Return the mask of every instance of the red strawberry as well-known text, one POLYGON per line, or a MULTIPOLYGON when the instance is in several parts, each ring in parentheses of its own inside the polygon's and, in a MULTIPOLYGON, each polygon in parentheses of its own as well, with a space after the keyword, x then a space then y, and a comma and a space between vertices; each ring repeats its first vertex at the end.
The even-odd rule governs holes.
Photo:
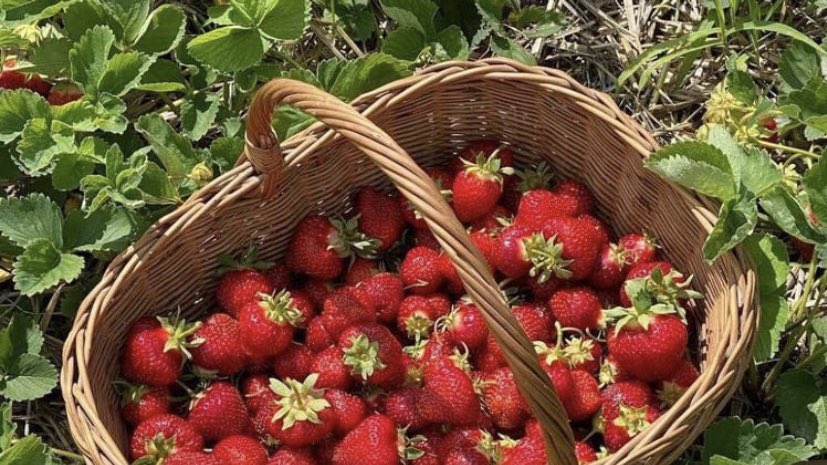
POLYGON ((159 387, 151 388, 147 386, 139 385, 127 385, 122 398, 121 409, 121 416, 130 426, 135 426, 152 417, 171 413, 171 408, 168 389, 159 387))
POLYGON ((371 298, 375 304, 378 322, 387 324, 396 320, 400 305, 404 296, 404 283, 398 275, 392 273, 382 272, 363 280, 359 287, 365 291, 371 298))
POLYGON ((574 217, 581 213, 576 199, 570 196, 558 194, 545 189, 536 189, 524 193, 522 197, 513 223, 536 231, 542 229, 552 218, 561 217, 574 217))
POLYGON ((400 463, 399 434, 393 420, 383 415, 376 414, 366 418, 355 429, 348 433, 336 448, 333 457, 332 465, 396 465, 400 463))
POLYGON ((593 374, 598 374, 600 367, 600 362, 602 354, 602 346, 594 339, 587 337, 574 336, 566 339, 566 343, 563 349, 567 362, 572 370, 578 369, 586 371, 593 374))
POLYGON ((251 426, 249 414, 240 393, 232 384, 222 381, 215 381, 194 398, 190 406, 188 417, 188 422, 207 440, 219 440, 229 436, 242 434, 251 426))
POLYGON ((277 397, 273 391, 269 388, 270 382, 268 376, 261 374, 249 375, 244 379, 241 385, 241 391, 247 408, 250 413, 255 414, 267 405, 276 401, 277 397))
POLYGON ((338 338, 341 333, 349 326, 362 323, 374 323, 378 320, 373 301, 369 294, 360 287, 345 286, 334 290, 325 300, 323 306, 323 321, 327 330, 334 338, 338 338))
POLYGON ((650 405, 638 408, 622 406, 620 408, 620 414, 614 419, 605 423, 603 431, 603 435, 605 443, 608 449, 613 452, 619 450, 635 436, 647 427, 659 417, 660 413, 656 407, 650 405))
POLYGON ((259 301, 259 294, 271 294, 274 289, 269 278, 264 274, 253 269, 244 268, 229 271, 222 275, 216 290, 216 299, 221 307, 224 310, 233 317, 237 317, 242 307, 249 303, 259 301))
POLYGON ((337 337, 327 326, 339 328, 342 324, 333 322, 333 318, 329 315, 320 315, 313 319, 308 326, 306 334, 306 345, 313 353, 319 353, 323 351, 336 343, 337 337))
POLYGON ((654 240, 651 236, 638 234, 627 234, 619 239, 618 244, 626 254, 626 262, 630 268, 641 264, 655 261, 657 257, 657 246, 654 240))
POLYGON ((342 437, 357 427, 367 415, 367 406, 362 398, 337 389, 328 389, 324 394, 324 398, 329 402, 336 415, 336 420, 334 428, 334 433, 342 437))
POLYGON ((402 360, 402 348, 399 342, 386 327, 376 324, 364 324, 351 327, 344 331, 339 338, 338 345, 344 355, 343 361, 350 369, 351 375, 365 383, 385 389, 391 389, 404 382, 405 372, 402 360))
POLYGON ((549 363, 541 359, 541 366, 545 372, 549 375, 558 397, 562 405, 568 410, 567 405, 571 402, 575 395, 575 386, 570 370, 563 361, 553 361, 549 363))
POLYGON ((169 414, 155 416, 144 421, 138 425, 131 435, 129 447, 130 457, 134 460, 147 456, 158 462, 168 456, 186 452, 201 452, 204 445, 204 439, 191 424, 182 418, 169 414))
POLYGON ((444 465, 487 465, 490 463, 490 459, 476 449, 456 449, 449 452, 443 461, 444 465))
POLYGON ((318 378, 316 382, 316 387, 321 388, 330 388, 342 390, 346 390, 350 388, 352 380, 350 367, 345 364, 344 359, 344 355, 338 346, 332 346, 317 354, 312 366, 312 372, 317 374, 318 378))
POLYGON ((313 370, 313 364, 317 356, 304 344, 293 343, 274 360, 273 369, 277 377, 282 378, 305 379, 313 370))
POLYGON ((438 291, 444 281, 444 275, 439 266, 439 253, 427 247, 418 246, 409 250, 399 268, 399 275, 405 285, 412 293, 423 294, 431 294, 438 291))
POLYGON ((299 311, 300 316, 296 323, 296 328, 305 328, 315 316, 317 311, 313 298, 305 292, 301 290, 292 290, 289 291, 291 303, 292 306, 299 311))
POLYGON ((624 279, 627 270, 626 263, 626 252, 619 246, 611 243, 602 246, 598 254, 594 269, 588 281, 594 286, 600 289, 607 289, 614 288, 620 285, 624 279))
POLYGON ((551 329, 552 325, 551 316, 544 306, 528 304, 522 304, 512 308, 512 312, 528 339, 532 341, 546 341, 551 339, 551 329))
POLYGON ((186 452, 180 452, 170 455, 163 461, 163 465, 190 465, 194 464, 205 465, 223 465, 223 463, 212 454, 201 452, 188 451, 186 452))
POLYGON ((450 170, 456 173, 463 169, 467 166, 465 162, 471 162, 475 161, 481 156, 486 159, 496 152, 501 161, 501 165, 505 167, 513 167, 514 163, 514 153, 508 147, 497 141, 489 140, 484 140, 471 143, 460 151, 458 157, 453 160, 450 165, 450 170))
POLYGON ((388 250, 400 239, 405 226, 405 219, 397 201, 392 197, 382 193, 371 187, 364 187, 357 193, 355 201, 355 210, 358 216, 358 229, 367 236, 379 240, 375 251, 380 252, 388 250))
POLYGON ((512 430, 521 426, 529 415, 529 407, 517 387, 513 373, 510 368, 505 367, 499 369, 492 373, 483 374, 480 380, 483 401, 486 410, 490 415, 492 420, 497 427, 507 430, 512 430))
POLYGON ((359 257, 351 262, 345 274, 344 281, 346 285, 354 286, 374 275, 380 272, 380 264, 375 260, 359 257))
POLYGON ((576 217, 590 226, 598 239, 600 247, 609 243, 612 235, 610 228, 604 222, 593 216, 588 214, 583 214, 576 217))
POLYGON ((257 415, 263 423, 266 432, 286 447, 305 447, 318 443, 334 430, 337 418, 335 411, 324 397, 323 390, 314 387, 318 376, 313 373, 302 382, 291 379, 283 380, 271 379, 271 387, 280 399, 276 402, 261 410, 257 415))
POLYGON ((766 136, 761 137, 761 140, 771 143, 776 144, 779 142, 779 137, 778 126, 777 122, 775 118, 768 118, 763 124, 763 128, 765 131, 766 136))
POLYGON ((547 268, 557 266, 563 266, 568 273, 554 272, 558 277, 576 280, 587 279, 592 272, 601 246, 601 240, 588 222, 578 218, 554 218, 547 223, 543 230, 543 234, 552 243, 559 246, 563 249, 558 257, 553 257, 555 264, 543 264, 547 268))
POLYGON ((436 451, 436 443, 438 440, 433 436, 429 437, 421 434, 410 439, 406 452, 408 452, 408 462, 412 465, 440 465, 440 461, 436 451))
POLYGON ((474 351, 483 346, 488 338, 489 331, 482 314, 476 305, 470 302, 462 302, 453 309, 450 314, 440 321, 440 327, 449 335, 454 344, 467 347, 469 350, 474 351))
POLYGON ((257 439, 247 436, 236 435, 227 437, 218 442, 213 449, 213 453, 216 459, 218 459, 222 465, 267 465, 268 459, 267 451, 263 445, 257 439))
POLYGON ((325 217, 317 215, 309 215, 299 222, 289 245, 286 260, 287 265, 293 272, 324 280, 333 280, 341 274, 344 264, 344 258, 353 256, 357 254, 361 256, 371 256, 375 251, 377 241, 367 237, 358 231, 356 221, 331 220, 325 217))
POLYGON ((198 330, 193 334, 193 340, 200 344, 191 349, 193 364, 201 371, 212 372, 224 376, 228 376, 238 373, 245 367, 247 360, 245 352, 238 349, 242 346, 239 326, 238 322, 229 315, 222 313, 216 313, 209 316, 198 330))
POLYGON ((621 406, 633 407, 637 408, 655 404, 655 396, 651 389, 646 383, 636 380, 623 381, 607 386, 601 393, 601 414, 604 419, 608 421, 614 420, 620 413, 621 406))
POLYGON ((678 401, 683 394, 700 376, 698 370, 690 360, 684 360, 673 374, 667 379, 662 382, 657 394, 659 398, 664 405, 672 406, 678 401))
POLYGON ((471 425, 477 424, 480 418, 481 405, 471 380, 466 372, 456 366, 453 360, 445 356, 429 362, 424 368, 424 387, 420 392, 418 404, 422 416, 426 421, 434 423, 448 423, 456 426, 471 425))
POLYGON ((308 450, 302 449, 295 449, 287 447, 281 447, 270 459, 267 465, 318 465, 312 454, 308 450))
POLYGON ((36 74, 32 74, 26 82, 25 87, 34 92, 44 97, 48 96, 53 86, 53 84, 47 80, 36 74))
POLYGON ((158 387, 168 386, 175 383, 181 374, 185 358, 189 354, 188 349, 193 345, 186 340, 198 329, 199 325, 188 325, 183 320, 173 324, 165 318, 155 318, 145 317, 134 322, 127 333, 125 344, 121 354, 121 372, 124 378, 134 383, 158 387))
POLYGON ((385 412, 396 424, 399 428, 409 428, 410 430, 417 431, 424 427, 426 423, 419 413, 417 405, 418 395, 419 389, 412 387, 404 387, 388 394, 385 404, 385 412))
POLYGON ((495 249, 497 246, 497 240, 490 234, 486 231, 474 231, 470 233, 470 238, 474 244, 478 249, 488 265, 490 270, 494 271, 495 249))
POLYGON ((509 168, 503 168, 501 160, 496 152, 489 156, 479 155, 474 162, 464 162, 466 166, 456 174, 452 188, 452 205, 458 219, 463 222, 471 222, 479 219, 489 214, 495 209, 503 191, 503 175, 512 172, 509 168))
POLYGON ((542 236, 535 235, 531 229, 517 225, 512 225, 502 230, 496 239, 497 243, 494 249, 492 258, 494 266, 507 277, 518 278, 527 275, 532 268, 532 263, 527 250, 529 244, 533 244, 543 239, 542 236))
POLYGON ((258 302, 249 302, 241 310, 239 314, 239 330, 243 347, 250 353, 266 357, 272 357, 278 355, 288 348, 294 333, 294 327, 302 318, 302 313, 297 307, 289 291, 283 290, 272 296, 263 294, 258 302))
POLYGON ((417 229, 414 231, 415 245, 429 248, 437 251, 441 250, 441 246, 436 238, 430 230, 431 229, 417 229))
POLYGON ((448 293, 454 296, 459 296, 465 294, 464 285, 458 271, 449 256, 443 252, 439 255, 438 266, 443 275, 448 293))
POLYGON ((77 85, 70 83, 58 83, 51 88, 48 95, 47 100, 50 105, 57 106, 63 105, 79 99, 83 97, 83 92, 77 85))
POLYGON ((595 462, 598 458, 597 452, 595 450, 590 444, 582 441, 575 441, 575 455, 579 465, 595 462))
POLYGON ((474 366, 479 370, 485 372, 492 372, 501 367, 507 366, 507 363, 502 352, 493 335, 489 334, 484 345, 475 353, 474 366))
POLYGON ((528 283, 535 301, 544 302, 548 303, 548 301, 556 291, 566 284, 567 282, 555 276, 550 276, 549 279, 541 283, 534 279, 527 279, 528 283))
POLYGON ((334 286, 330 281, 315 279, 312 278, 307 280, 301 288, 304 293, 309 296, 316 308, 321 308, 326 298, 333 291, 334 286))
POLYGON ((283 263, 276 263, 269 267, 264 273, 269 280, 273 289, 288 289, 293 287, 293 278, 287 265, 283 263))
POLYGON ((601 405, 600 393, 597 381, 590 373, 582 370, 572 370, 571 373, 575 388, 574 395, 570 402, 566 406, 567 413, 571 421, 577 422, 586 420, 598 411, 601 405))
POLYGON ((688 336, 686 324, 676 315, 653 314, 628 309, 630 318, 625 323, 610 328, 607 337, 608 350, 621 369, 642 380, 651 382, 668 379, 680 366, 687 346, 688 336))
POLYGON ((545 445, 542 436, 532 435, 527 435, 522 439, 513 447, 505 449, 501 463, 503 465, 545 465, 548 463, 545 445))
POLYGON ((583 184, 576 181, 569 180, 559 183, 554 187, 553 192, 557 194, 569 196, 575 199, 577 206, 577 214, 572 216, 578 216, 584 214, 590 214, 594 208, 594 199, 590 190, 583 184))
POLYGON ((445 333, 437 332, 432 334, 430 338, 421 346, 421 353, 416 357, 422 363, 423 367, 428 364, 443 357, 449 357, 454 354, 455 346, 450 338, 445 335, 445 333))
POLYGON ((493 234, 497 232, 507 225, 513 223, 513 214, 504 205, 497 205, 489 214, 473 222, 471 226, 472 230, 479 232, 483 231, 489 234, 493 234))
POLYGON ((602 306, 598 296, 591 289, 584 287, 572 287, 557 291, 548 302, 548 307, 554 317, 563 327, 579 329, 583 331, 600 329, 602 319, 602 306))
POLYGON ((0 72, 0 89, 13 90, 20 89, 25 86, 26 78, 24 73, 14 70, 16 67, 16 60, 12 59, 8 59, 3 64, 3 71, 0 72))
MULTIPOLYGON (((647 262, 629 267, 626 277, 626 281, 648 277, 652 275, 653 271, 658 270, 663 277, 669 275, 673 270, 671 263, 663 261, 658 261, 654 262, 647 262)), ((632 302, 627 293, 625 285, 620 287, 620 301, 623 306, 628 307, 632 306, 632 302)), ((678 283, 682 283, 684 280, 682 278, 678 278, 678 283)))

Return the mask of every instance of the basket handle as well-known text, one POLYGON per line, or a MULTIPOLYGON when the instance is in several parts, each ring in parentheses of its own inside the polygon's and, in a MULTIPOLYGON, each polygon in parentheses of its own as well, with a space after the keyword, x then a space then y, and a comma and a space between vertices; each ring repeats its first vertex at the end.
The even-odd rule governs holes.
POLYGON ((306 83, 285 79, 277 79, 268 82, 259 89, 252 101, 247 121, 245 157, 263 177, 263 195, 272 195, 281 179, 284 159, 271 124, 272 113, 279 105, 290 104, 318 119, 357 147, 388 176, 399 190, 421 214, 443 249, 454 263, 466 289, 482 312, 489 328, 502 349, 505 357, 514 374, 518 386, 544 430, 549 463, 555 465, 577 465, 573 450, 573 436, 566 414, 546 373, 542 370, 532 345, 519 326, 485 262, 431 179, 391 137, 352 107, 332 96, 306 83))

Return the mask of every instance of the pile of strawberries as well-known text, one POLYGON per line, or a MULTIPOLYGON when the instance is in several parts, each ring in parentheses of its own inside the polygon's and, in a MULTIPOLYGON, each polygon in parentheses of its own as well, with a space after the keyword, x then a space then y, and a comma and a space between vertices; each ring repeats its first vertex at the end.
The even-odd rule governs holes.
MULTIPOLYGON (((457 271, 419 216, 404 199, 366 186, 357 192, 347 217, 306 216, 296 227, 283 264, 265 265, 247 257, 222 275, 216 291, 215 312, 196 324, 152 318, 137 320, 128 332, 121 359, 123 418, 131 427, 130 456, 141 464, 258 465, 439 465, 540 465, 546 462, 541 429, 518 390, 514 376, 477 306, 467 298, 457 271)), ((576 455, 583 464, 623 446, 673 404, 699 375, 687 355, 688 332, 685 312, 700 295, 689 289, 689 280, 662 259, 649 236, 629 233, 612 243, 610 229, 594 215, 594 198, 583 184, 566 180, 549 189, 549 170, 543 165, 516 171, 511 149, 487 140, 465 148, 449 166, 426 169, 442 190, 501 284, 515 318, 535 346, 539 362, 549 376, 577 434, 576 455)))
POLYGON ((17 70, 17 61, 14 59, 8 59, 3 62, 2 68, 0 71, 0 89, 10 90, 27 89, 46 98, 49 104, 57 106, 80 99, 83 95, 82 90, 74 84, 68 83, 60 83, 56 85, 42 77, 37 73, 27 74, 17 70))

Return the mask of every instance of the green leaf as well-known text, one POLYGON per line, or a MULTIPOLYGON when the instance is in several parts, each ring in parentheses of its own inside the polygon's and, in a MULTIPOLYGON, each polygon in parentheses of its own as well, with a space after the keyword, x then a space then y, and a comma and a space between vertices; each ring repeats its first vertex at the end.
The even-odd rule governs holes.
POLYGON ((444 49, 450 58, 459 60, 466 59, 470 53, 469 45, 459 26, 452 25, 438 33, 436 40, 444 49))
POLYGON ((119 251, 127 245, 127 241, 132 233, 132 223, 127 213, 121 209, 109 208, 103 208, 91 213, 87 216, 79 211, 72 212, 67 217, 64 224, 64 241, 66 250, 83 251, 119 251))
POLYGON ((149 204, 158 205, 173 205, 179 203, 181 200, 178 190, 168 175, 163 169, 153 162, 148 162, 138 187, 143 193, 144 200, 149 204))
POLYGON ((201 62, 222 72, 233 72, 251 67, 260 61, 264 53, 264 47, 262 38, 256 30, 236 27, 223 27, 198 36, 188 43, 187 49, 192 56, 201 62))
POLYGON ((9 448, 12 440, 15 436, 16 426, 12 420, 12 409, 10 403, 5 402, 0 404, 0 453, 1 453, 9 448))
POLYGON ((475 0, 433 0, 438 6, 441 14, 437 18, 437 30, 446 28, 452 25, 456 25, 460 27, 466 37, 474 37, 480 28, 482 19, 476 6, 475 0))
POLYGON ((53 461, 46 445, 44 445, 40 437, 35 435, 31 435, 23 438, 8 449, 0 453, 0 465, 53 465, 53 461))
POLYGON ((416 29, 402 27, 390 32, 384 40, 382 44, 382 52, 403 60, 411 61, 415 61, 426 45, 425 38, 421 32, 416 29))
POLYGON ((143 75, 152 63, 152 59, 148 56, 142 53, 133 51, 115 54, 108 63, 105 71, 101 77, 98 88, 102 92, 107 92, 113 95, 120 96, 137 86, 143 75))
POLYGON ((186 23, 186 19, 181 9, 178 6, 166 4, 159 7, 152 12, 144 26, 143 30, 134 47, 135 50, 151 55, 162 55, 168 53, 176 47, 184 35, 186 23))
POLYGON ((812 79, 821 79, 820 57, 812 48, 797 42, 792 42, 783 54, 779 66, 778 73, 782 83, 782 88, 787 92, 794 90, 803 89, 812 79))
POLYGON ((142 116, 136 124, 136 130, 141 133, 150 144, 170 177, 178 181, 183 180, 194 165, 201 161, 193 148, 187 139, 175 131, 160 115, 152 113, 142 116))
POLYGON ((30 243, 36 240, 43 239, 50 241, 58 246, 62 246, 62 215, 59 206, 40 192, 22 198, 18 197, 0 198, 0 233, 19 247, 25 247, 30 243))
POLYGON ((736 185, 732 169, 726 156, 718 149, 710 144, 693 141, 675 143, 662 148, 650 156, 645 163, 646 167, 674 182, 703 194, 725 200, 734 196, 736 192, 736 185))
POLYGON ((760 294, 775 294, 785 286, 789 272, 789 259, 787 249, 783 241, 769 234, 761 233, 750 236, 745 240, 744 244, 756 267, 756 274, 758 278, 758 288, 760 294))
POLYGON ((734 95, 737 100, 746 105, 752 105, 758 98, 755 85, 751 77, 747 72, 739 70, 731 70, 726 77, 726 88, 734 95))
POLYGON ((83 88, 84 92, 93 96, 97 94, 98 86, 107 69, 108 57, 115 40, 114 33, 108 27, 96 26, 84 34, 69 52, 72 80, 80 84, 83 88))
POLYGON ((274 3, 274 6, 267 12, 259 23, 258 26, 262 33, 273 39, 284 40, 295 40, 301 38, 310 19, 310 0, 275 0, 267 3, 274 3))
POLYGON ((21 134, 29 121, 35 118, 47 118, 50 114, 50 107, 46 101, 39 95, 26 90, 21 90, 7 91, 0 92, 0 142, 5 143, 11 142, 21 134))
POLYGON ((819 243, 827 241, 827 237, 813 228, 801 206, 783 186, 779 186, 774 189, 762 197, 759 202, 762 208, 771 216, 773 220, 782 230, 796 237, 811 243, 819 243))
POLYGON ((43 344, 44 338, 37 323, 24 314, 19 313, 14 315, 8 326, 0 330, 0 372, 6 367, 10 367, 22 354, 40 354, 43 344))
POLYGON ((39 42, 31 51, 29 58, 33 66, 27 70, 51 76, 59 76, 71 66, 68 57, 69 50, 72 48, 72 42, 66 39, 49 37, 39 42))
POLYGON ((490 45, 491 49, 498 55, 507 58, 511 59, 530 65, 536 65, 536 58, 518 43, 513 40, 498 36, 491 36, 490 45))
POLYGON ((24 48, 30 43, 25 39, 17 35, 14 31, 7 29, 0 29, 0 48, 24 48))
POLYGON ((758 294, 761 305, 761 315, 756 337, 756 343, 753 352, 753 357, 757 362, 761 362, 769 360, 776 354, 779 348, 779 342, 781 335, 785 330, 789 319, 789 304, 785 298, 777 293, 758 294))
POLYGON ((52 242, 47 239, 36 239, 29 243, 22 255, 18 256, 14 264, 14 272, 15 288, 25 295, 31 296, 42 292, 53 287, 62 282, 71 282, 79 276, 84 266, 84 258, 74 255, 60 252, 52 242))
POLYGON ((97 111, 96 106, 84 99, 81 99, 58 106, 53 107, 53 120, 62 122, 69 126, 75 131, 91 132, 97 128, 97 111))
MULTIPOLYGON (((5 370, 5 374, 0 379, 0 394, 13 401, 33 400, 43 397, 54 389, 57 384, 57 370, 47 359, 39 355, 29 354, 23 354, 9 367, 5 370)), ((0 456, 1 464, 5 454, 0 456)), ((17 462, 29 464, 33 462, 17 462)))
POLYGON ((524 36, 528 38, 544 38, 549 37, 561 31, 565 24, 565 20, 564 16, 554 9, 549 10, 542 6, 536 5, 530 5, 514 11, 509 15, 509 22, 515 27, 521 30, 524 36))
POLYGON ((185 91, 187 88, 183 75, 179 66, 174 61, 163 59, 159 59, 152 64, 143 76, 141 82, 137 88, 141 90, 163 93, 164 92, 178 92, 185 91))
POLYGON ((476 0, 476 7, 482 19, 490 29, 502 36, 506 35, 502 22, 503 10, 509 0, 476 0))
POLYGON ((741 184, 751 193, 755 196, 760 196, 783 182, 783 172, 772 161, 768 153, 754 147, 740 145, 722 126, 716 125, 709 130, 708 142, 719 150, 727 157, 728 163, 731 168, 736 184, 741 184))
POLYGON ((805 439, 819 449, 827 449, 827 384, 823 379, 803 370, 794 370, 784 373, 779 379, 776 392, 776 401, 779 407, 779 412, 785 425, 792 433, 805 439))
POLYGON ((396 21, 399 28, 407 28, 416 30, 428 39, 435 37, 436 33, 434 21, 438 8, 438 6, 430 0, 382 0, 381 2, 384 10, 389 17, 396 21))
POLYGON ((22 137, 16 148, 19 155, 18 160, 23 171, 30 176, 39 176, 51 172, 59 155, 74 152, 74 132, 71 127, 59 121, 52 121, 50 125, 44 118, 36 118, 29 121, 22 133, 22 137))
MULTIPOLYGON (((790 436, 785 436, 782 425, 770 425, 766 423, 754 424, 752 420, 742 420, 736 417, 720 419, 704 432, 704 448, 702 452, 702 464, 716 463, 710 460, 716 456, 752 465, 790 465, 814 456, 817 452, 813 447, 806 445, 804 440, 790 436), (794 458, 792 462, 787 460, 794 458)), ((718 461, 717 463, 728 463, 725 461, 718 461)))
POLYGON ((133 43, 137 38, 149 12, 150 4, 150 0, 107 0, 100 3, 107 11, 109 17, 113 18, 119 25, 119 30, 116 30, 120 39, 125 43, 133 43))
POLYGON ((823 159, 814 165, 805 173, 803 181, 804 188, 811 208, 816 218, 820 224, 827 225, 827 162, 823 159))
POLYGON ((211 158, 218 167, 222 173, 228 171, 234 167, 237 160, 244 149, 244 140, 239 137, 221 137, 214 140, 210 147, 211 158))
POLYGON ((218 113, 220 101, 219 95, 214 93, 200 92, 185 100, 181 108, 181 120, 182 128, 187 135, 192 140, 199 140, 205 135, 215 120, 218 113))
POLYGON ((126 110, 126 105, 123 100, 115 96, 103 93, 96 104, 97 119, 96 117, 95 125, 102 131, 120 134, 124 132, 128 124, 127 117, 123 114, 126 110))
POLYGON ((733 27, 728 28, 726 31, 727 36, 745 31, 749 31, 772 32, 789 37, 810 48, 822 56, 827 56, 827 50, 822 49, 820 45, 811 39, 805 34, 790 26, 779 22, 755 21, 745 21, 737 24, 733 27))
POLYGON ((317 120, 311 116, 291 106, 284 105, 276 110, 274 117, 273 126, 280 140, 285 140, 297 133, 313 124, 317 120))
POLYGON ((52 183, 56 190, 69 191, 76 189, 80 186, 81 179, 88 175, 93 173, 95 168, 95 162, 79 152, 74 152, 61 155, 52 174, 52 183))
POLYGON ((118 27, 114 19, 109 17, 98 2, 82 1, 84 2, 76 2, 67 8, 62 17, 65 31, 67 36, 72 42, 76 42, 80 40, 86 32, 96 26, 102 26, 109 27, 110 29, 118 27))
POLYGON ((360 58, 343 64, 331 88, 333 94, 345 100, 350 100, 365 92, 375 89, 387 83, 410 75, 407 62, 383 53, 373 53, 360 58))
POLYGON ((732 249, 752 233, 757 225, 758 214, 755 199, 749 195, 742 195, 738 197, 732 197, 724 201, 720 211, 719 218, 707 239, 703 247, 704 258, 709 262, 713 262, 724 253, 732 249))

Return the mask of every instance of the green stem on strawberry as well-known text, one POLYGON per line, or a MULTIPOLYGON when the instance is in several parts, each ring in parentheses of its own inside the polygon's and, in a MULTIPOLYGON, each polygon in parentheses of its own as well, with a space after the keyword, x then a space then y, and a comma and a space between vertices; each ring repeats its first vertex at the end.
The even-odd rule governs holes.
POLYGON ((351 374, 359 376, 366 381, 375 371, 384 369, 386 366, 379 357, 379 346, 378 342, 370 341, 366 335, 362 334, 351 340, 351 345, 345 350, 343 359, 345 364, 351 368, 351 374))
POLYGON ((283 381, 275 378, 271 379, 270 387, 280 398, 277 402, 281 408, 275 413, 273 421, 281 419, 283 423, 283 430, 288 429, 298 422, 307 421, 317 424, 321 423, 318 413, 332 406, 323 396, 325 390, 314 388, 319 376, 314 372, 302 382, 289 378, 283 381))

